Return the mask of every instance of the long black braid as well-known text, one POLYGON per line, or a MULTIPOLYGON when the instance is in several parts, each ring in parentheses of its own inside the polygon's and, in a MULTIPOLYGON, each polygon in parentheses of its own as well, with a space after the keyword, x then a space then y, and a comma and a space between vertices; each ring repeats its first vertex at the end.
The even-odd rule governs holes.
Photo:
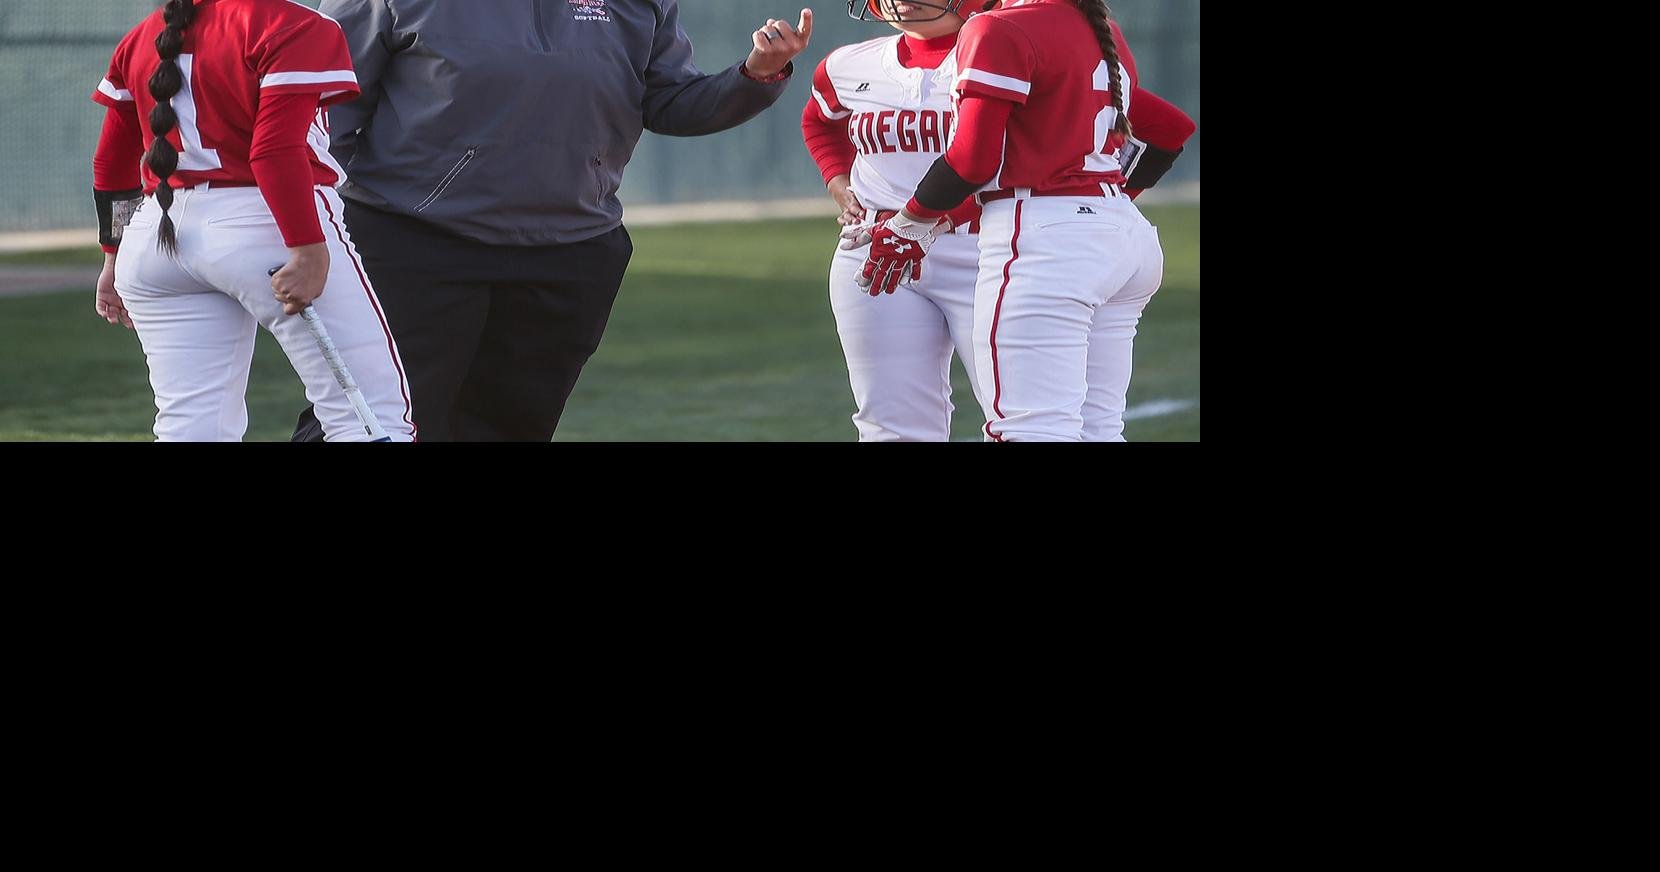
POLYGON ((1104 0, 1075 0, 1078 7, 1085 15, 1095 33, 1108 68, 1112 104, 1117 111, 1113 130, 1126 137, 1130 135, 1131 129, 1125 108, 1124 89, 1120 67, 1120 59, 1110 25, 1110 10, 1104 0))
POLYGON ((156 175, 160 182, 155 195, 161 210, 157 243, 160 250, 172 256, 177 250, 176 227, 167 213, 174 200, 174 192, 168 181, 177 168, 180 155, 166 137, 178 125, 178 117, 170 101, 182 89, 184 82, 183 72, 177 61, 183 47, 184 32, 193 21, 195 13, 193 0, 168 0, 162 9, 166 27, 157 37, 155 43, 161 62, 148 82, 149 93, 157 102, 150 115, 150 124, 154 138, 143 159, 144 164, 156 175))

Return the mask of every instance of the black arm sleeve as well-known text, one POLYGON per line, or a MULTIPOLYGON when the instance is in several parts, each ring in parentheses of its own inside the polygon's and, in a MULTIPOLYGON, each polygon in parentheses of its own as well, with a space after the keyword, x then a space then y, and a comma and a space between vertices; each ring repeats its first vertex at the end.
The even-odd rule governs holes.
POLYGON ((929 209, 944 212, 954 209, 981 187, 962 178, 943 156, 934 162, 915 191, 915 198, 919 204, 929 209))
POLYGON ((1169 151, 1150 144, 1142 143, 1142 149, 1132 158, 1132 164, 1126 176, 1126 186, 1133 189, 1145 189, 1153 187, 1169 170, 1184 148, 1169 151))
POLYGON ((99 243, 105 246, 119 246, 122 231, 143 195, 142 189, 112 192, 100 191, 94 189, 94 198, 99 224, 99 243))

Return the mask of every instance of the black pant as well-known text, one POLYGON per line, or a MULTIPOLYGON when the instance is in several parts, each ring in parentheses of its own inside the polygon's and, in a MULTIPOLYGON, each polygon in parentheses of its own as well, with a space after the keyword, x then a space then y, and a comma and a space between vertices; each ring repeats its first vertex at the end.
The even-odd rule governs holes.
MULTIPOLYGON (((598 347, 633 249, 624 227, 581 242, 544 246, 487 245, 456 236, 418 220, 346 201, 345 219, 396 341, 410 386, 418 441, 549 441, 585 363, 598 347)), ((309 408, 301 415, 293 441, 322 441, 322 432, 309 408)))

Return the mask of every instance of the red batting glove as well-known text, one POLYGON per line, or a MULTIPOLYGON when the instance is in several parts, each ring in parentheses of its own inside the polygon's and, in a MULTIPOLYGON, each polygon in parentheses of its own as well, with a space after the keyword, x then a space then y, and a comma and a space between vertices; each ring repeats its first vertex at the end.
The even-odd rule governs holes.
POLYGON ((902 212, 878 225, 871 234, 870 250, 858 278, 858 284, 874 296, 883 293, 893 294, 900 284, 921 279, 922 261, 935 239, 938 222, 914 221, 902 212))

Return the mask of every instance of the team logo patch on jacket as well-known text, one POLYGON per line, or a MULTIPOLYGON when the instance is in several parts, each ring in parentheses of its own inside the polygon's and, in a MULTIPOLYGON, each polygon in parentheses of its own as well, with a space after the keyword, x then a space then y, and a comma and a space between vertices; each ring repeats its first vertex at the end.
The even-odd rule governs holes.
POLYGON ((567 0, 575 21, 594 21, 611 22, 610 11, 607 5, 607 0, 567 0))

